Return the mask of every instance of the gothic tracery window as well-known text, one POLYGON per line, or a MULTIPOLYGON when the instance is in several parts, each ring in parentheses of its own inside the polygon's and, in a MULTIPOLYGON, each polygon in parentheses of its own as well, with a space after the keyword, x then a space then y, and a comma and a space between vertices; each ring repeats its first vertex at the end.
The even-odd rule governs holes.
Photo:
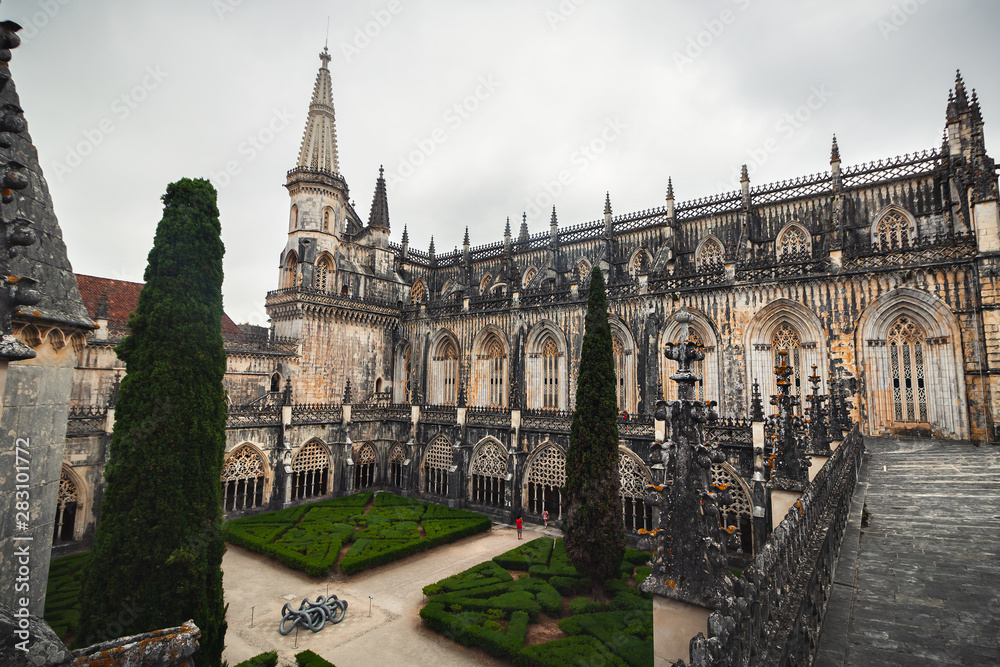
POLYGON ((653 526, 652 507, 645 504, 643 499, 646 493, 646 485, 651 481, 651 477, 640 462, 633 456, 619 449, 619 468, 621 488, 623 518, 626 531, 635 531, 640 529, 652 530, 653 526))
POLYGON ((628 402, 628 384, 627 386, 629 367, 628 362, 629 353, 619 333, 615 332, 612 337, 613 354, 616 377, 616 388, 618 407, 619 412, 627 410, 628 402))
POLYGON ((779 251, 780 258, 787 258, 805 255, 809 253, 809 246, 807 237, 805 233, 800 227, 793 226, 786 229, 781 237, 779 251))
POLYGON ((923 343, 925 335, 920 326, 904 314, 896 320, 890 329, 887 337, 892 377, 894 416, 895 422, 927 422, 927 402, 925 382, 924 355, 923 343))
POLYGON ((282 270, 281 283, 281 288, 292 288, 298 286, 298 260, 295 252, 290 252, 286 258, 285 264, 282 270))
POLYGON ((74 532, 79 501, 79 495, 76 485, 64 469, 61 474, 57 502, 57 511, 55 521, 53 539, 57 541, 69 541, 75 538, 74 532))
MULTIPOLYGON (((800 337, 794 328, 787 322, 782 322, 775 331, 772 337, 772 344, 773 358, 775 367, 779 366, 779 350, 788 350, 788 363, 792 368, 790 395, 802 397, 802 380, 803 376, 802 369, 802 353, 800 337)), ((802 410, 800 406, 797 410, 802 410)))
POLYGON ((715 238, 710 238, 704 242, 699 253, 698 264, 700 269, 707 270, 720 266, 724 263, 724 252, 721 244, 715 238))
POLYGON ((450 444, 445 436, 439 435, 433 439, 429 445, 425 456, 424 471, 424 491, 430 493, 442 496, 448 496, 448 475, 453 464, 453 452, 450 444))
POLYGON ((403 488, 403 465, 405 461, 405 452, 403 447, 399 442, 393 445, 388 458, 390 483, 397 488, 403 488))
POLYGON ((481 280, 480 289, 480 294, 485 294, 487 291, 492 281, 492 277, 490 274, 486 274, 481 280))
POLYGON ((591 272, 591 265, 585 260, 581 260, 577 265, 575 270, 577 275, 577 278, 580 284, 581 288, 588 283, 591 272))
POLYGON ((550 409, 555 410, 559 408, 559 352, 555 340, 550 336, 545 339, 542 349, 542 378, 543 390, 542 395, 543 399, 542 404, 543 409, 550 409))
POLYGON ((881 249, 896 248, 902 247, 908 245, 910 241, 909 234, 909 222, 905 215, 899 211, 893 210, 887 213, 879 222, 877 226, 876 233, 877 244, 881 249))
POLYGON ((523 287, 527 287, 531 282, 537 274, 537 270, 533 267, 530 267, 525 273, 523 279, 523 287))
POLYGON ((223 506, 225 511, 242 510, 264 505, 265 475, 265 464, 260 455, 250 445, 239 445, 226 460, 222 470, 221 477, 223 496, 223 506))
POLYGON ((324 255, 317 261, 315 275, 314 284, 316 289, 322 292, 328 291, 333 271, 333 267, 328 257, 324 255))
MULTIPOLYGON (((705 401, 705 359, 700 360, 693 360, 691 363, 692 372, 697 376, 698 381, 695 387, 695 399, 705 401)), ((691 328, 689 331, 689 339, 704 346, 701 336, 691 328)))
POLYGON ((447 338, 438 345, 437 354, 433 357, 434 367, 434 372, 431 383, 433 391, 430 402, 443 405, 455 405, 457 401, 458 367, 458 349, 452 338, 447 338))
POLYGON ((629 272, 632 278, 636 278, 640 273, 648 271, 650 260, 648 252, 644 249, 640 249, 633 257, 629 267, 629 272))
POLYGON ((485 362, 486 384, 485 406, 493 407, 503 407, 506 402, 505 384, 506 354, 502 343, 495 337, 491 337, 487 344, 484 357, 485 362))
POLYGON ((713 485, 713 493, 725 489, 729 490, 733 499, 733 504, 726 506, 719 505, 721 525, 724 529, 731 530, 736 533, 745 554, 753 554, 752 535, 752 505, 751 500, 742 486, 729 470, 722 464, 716 463, 711 466, 711 481, 713 485))
POLYGON ((375 478, 377 458, 375 449, 372 443, 366 443, 359 448, 355 462, 354 489, 359 490, 372 486, 375 482, 375 478))
POLYGON ((562 518, 562 490, 566 482, 566 457, 558 447, 549 444, 533 458, 526 480, 528 494, 527 505, 529 512, 540 516, 543 511, 548 511, 550 520, 557 520, 562 518))
POLYGON ((291 463, 292 473, 291 483, 292 487, 291 496, 292 500, 326 495, 329 487, 329 457, 327 451, 318 442, 309 442, 295 456, 291 463))
POLYGON ((471 500, 475 502, 490 505, 496 507, 503 507, 507 504, 505 491, 507 471, 507 453, 501 445, 494 441, 488 441, 480 447, 470 467, 471 487, 471 500))
POLYGON ((424 281, 422 279, 418 279, 412 284, 410 295, 410 300, 411 304, 417 304, 422 302, 425 300, 426 288, 424 281))

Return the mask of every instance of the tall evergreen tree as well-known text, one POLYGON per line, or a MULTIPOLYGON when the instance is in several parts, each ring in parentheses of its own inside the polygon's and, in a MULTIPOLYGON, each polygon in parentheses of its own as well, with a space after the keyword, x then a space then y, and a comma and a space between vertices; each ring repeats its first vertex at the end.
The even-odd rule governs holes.
POLYGON ((82 618, 78 642, 87 644, 113 637, 175 626, 193 618, 202 633, 196 660, 198 665, 219 665, 226 631, 221 564, 225 547, 219 531, 222 518, 220 477, 224 454, 226 410, 224 385, 225 357, 221 332, 223 266, 223 246, 215 190, 206 179, 184 179, 169 185, 144 278, 146 282, 129 322, 131 333, 115 349, 127 366, 118 398, 100 520, 82 595, 82 618))
POLYGON ((601 270, 595 266, 591 275, 574 415, 566 467, 566 514, 565 545, 568 555, 576 568, 591 580, 595 597, 603 598, 603 583, 610 578, 617 577, 625 548, 624 526, 622 513, 619 466, 616 385, 612 341, 604 279, 601 270))

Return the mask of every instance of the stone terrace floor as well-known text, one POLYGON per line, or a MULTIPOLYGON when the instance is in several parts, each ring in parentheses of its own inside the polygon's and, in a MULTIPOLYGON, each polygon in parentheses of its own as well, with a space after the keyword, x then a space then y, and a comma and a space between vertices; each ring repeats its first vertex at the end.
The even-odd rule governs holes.
POLYGON ((821 635, 816 667, 888 665, 1000 665, 1000 448, 950 441, 892 438, 866 438, 867 461, 863 468, 835 576, 833 589, 821 635), (866 505, 871 524, 861 528, 861 506, 866 505))

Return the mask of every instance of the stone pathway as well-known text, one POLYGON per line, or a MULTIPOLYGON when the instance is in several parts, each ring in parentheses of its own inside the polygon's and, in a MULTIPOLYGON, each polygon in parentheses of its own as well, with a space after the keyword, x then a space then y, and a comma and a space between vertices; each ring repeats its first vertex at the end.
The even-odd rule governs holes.
MULTIPOLYGON (((349 577, 313 578, 267 558, 230 544, 223 562, 225 599, 228 604, 226 648, 222 657, 232 665, 265 651, 278 650, 280 665, 294 665, 294 653, 310 649, 340 667, 456 667, 468 665, 501 666, 507 664, 493 659, 484 652, 463 647, 423 628, 418 613, 424 601, 422 587, 464 570, 521 544, 512 528, 494 524, 494 530, 349 577), (296 608, 303 597, 315 598, 327 592, 327 582, 331 593, 349 602, 347 617, 338 625, 329 625, 317 633, 300 631, 296 640, 294 632, 284 637, 277 632, 281 608, 286 601, 296 608), (373 597, 369 618, 369 596, 373 597)), ((525 527, 524 541, 547 534, 557 535, 553 529, 525 527)))
POLYGON ((1000 666, 1000 449, 957 442, 890 438, 866 438, 867 459, 859 482, 823 628, 815 667, 865 667, 877 665, 979 665, 1000 666), (861 528, 861 508, 866 503, 871 524, 861 528))

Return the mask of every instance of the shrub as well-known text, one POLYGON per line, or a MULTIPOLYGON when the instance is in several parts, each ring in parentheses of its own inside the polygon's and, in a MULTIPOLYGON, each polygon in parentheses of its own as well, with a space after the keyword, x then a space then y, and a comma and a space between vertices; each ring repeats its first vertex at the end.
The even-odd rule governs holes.
POLYGON ((568 596, 574 595, 586 589, 591 583, 587 580, 582 578, 558 576, 553 576, 548 580, 550 585, 558 591, 561 595, 568 596))
POLYGON ((527 570, 533 565, 547 565, 553 550, 553 539, 548 537, 540 537, 527 543, 493 558, 494 562, 507 569, 527 570))
POLYGON ((610 610, 610 605, 602 602, 597 602, 585 597, 577 597, 569 604, 569 611, 571 615, 588 614, 607 611, 610 610))
POLYGON ((651 573, 652 568, 647 566, 641 566, 636 568, 635 579, 637 586, 643 582, 651 573))
POLYGON ((388 506, 405 506, 409 505, 416 506, 423 506, 427 503, 418 499, 404 497, 387 492, 378 492, 375 496, 374 504, 376 508, 388 506))
POLYGON ((645 551, 641 551, 627 547, 624 556, 623 560, 638 566, 646 565, 652 558, 652 553, 645 551))
POLYGON ((423 591, 424 595, 430 596, 442 593, 484 586, 499 583, 512 582, 512 577, 508 572, 491 561, 487 561, 465 571, 424 587, 423 591))
POLYGON ((326 660, 310 650, 305 650, 295 655, 296 663, 297 667, 335 667, 334 664, 326 660))
POLYGON ((653 663, 652 626, 652 609, 646 612, 632 611, 626 612, 616 611, 576 615, 559 622, 559 628, 568 635, 590 635, 614 652, 632 667, 643 667, 653 663))
POLYGON ((238 663, 235 667, 276 667, 277 664, 278 656, 276 652, 273 651, 260 654, 242 662, 238 663))
POLYGON ((582 664, 587 665, 593 664, 608 665, 618 667, 628 667, 628 665, 597 640, 590 636, 584 635, 557 639, 552 641, 527 647, 521 650, 521 658, 517 663, 545 667, 577 667, 582 664))

